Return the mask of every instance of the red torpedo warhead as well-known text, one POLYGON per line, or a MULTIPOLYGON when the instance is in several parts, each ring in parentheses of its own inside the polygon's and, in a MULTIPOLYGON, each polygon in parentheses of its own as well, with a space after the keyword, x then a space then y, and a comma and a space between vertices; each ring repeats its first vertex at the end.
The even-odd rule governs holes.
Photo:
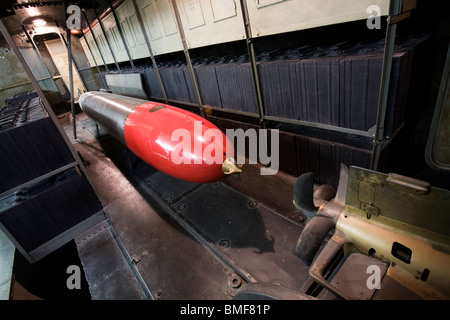
POLYGON ((214 182, 222 179, 229 174, 242 172, 234 158, 235 151, 232 144, 223 132, 210 122, 194 113, 169 105, 103 92, 92 91, 82 94, 79 99, 81 109, 91 118, 105 129, 109 134, 122 142, 135 154, 141 159, 153 167, 167 174, 180 179, 193 182, 204 183, 214 182))

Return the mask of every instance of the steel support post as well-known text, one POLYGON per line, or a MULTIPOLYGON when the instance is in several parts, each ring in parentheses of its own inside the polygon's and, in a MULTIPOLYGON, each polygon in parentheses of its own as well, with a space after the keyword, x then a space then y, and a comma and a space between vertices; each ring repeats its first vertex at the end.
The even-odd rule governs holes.
POLYGON ((101 20, 95 7, 93 9, 95 13, 96 17, 101 29, 103 34, 104 34, 106 42, 110 51, 117 69, 118 69, 119 73, 121 73, 121 70, 118 63, 113 50, 110 43, 110 40, 107 34, 102 21, 101 20))
POLYGON ((68 58, 69 77, 70 85, 70 101, 71 105, 72 123, 73 135, 74 139, 77 139, 76 126, 75 110, 74 99, 74 94, 73 73, 73 68, 71 38, 71 33, 69 28, 67 24, 66 27, 67 42, 68 58))
MULTIPOLYGON (((86 13, 84 9, 82 9, 83 14, 86 22, 93 38, 93 39, 98 51, 101 58, 104 66, 107 72, 109 72, 109 69, 104 58, 101 50, 94 33, 92 29, 89 21, 87 17, 86 13)), ((86 41, 87 43, 87 40, 86 41)), ((94 59, 95 61, 95 58, 94 59)))
POLYGON ((265 129, 265 115, 262 97, 259 79, 257 69, 254 45, 252 38, 252 33, 251 29, 250 20, 247 7, 247 0, 240 0, 241 9, 243 17, 244 28, 245 30, 247 47, 249 58, 251 65, 252 75, 255 88, 258 109, 259 115, 260 126, 265 129))
POLYGON ((132 0, 133 4, 140 27, 146 43, 148 48, 152 63, 154 69, 159 83, 163 94, 166 105, 168 102, 168 100, 165 88, 161 77, 160 72, 155 59, 151 45, 150 39, 148 37, 142 17, 138 6, 136 0, 132 0))
POLYGON ((193 83, 193 86, 196 97, 198 104, 201 116, 206 118, 206 114, 204 109, 198 84, 193 66, 191 60, 187 43, 182 23, 178 8, 175 0, 171 1, 174 11, 177 25, 180 35, 183 46, 183 48, 191 78, 193 83))
MULTIPOLYGON (((75 67, 75 69, 82 84, 85 91, 87 91, 87 86, 86 88, 85 82, 80 73, 79 70, 78 66, 75 60, 74 58, 73 60, 73 53, 72 56, 72 63, 75 67)), ((68 43, 64 37, 63 33, 58 33, 58 36, 59 34, 61 40, 68 49, 68 43)), ((67 35, 67 30, 66 33, 67 35)))
POLYGON ((101 72, 97 63, 95 57, 91 48, 87 40, 83 31, 82 30, 84 40, 88 49, 89 52, 92 57, 93 60, 98 73, 102 73, 101 72))
POLYGON ((382 146, 381 143, 385 138, 385 125, 387 105, 388 103, 389 88, 392 69, 392 64, 395 42, 397 23, 395 16, 401 13, 401 0, 390 0, 389 15, 387 19, 387 25, 383 59, 382 71, 380 89, 378 103, 377 115, 372 154, 370 169, 376 171, 378 170, 379 160, 382 146))
POLYGON ((49 74, 55 88, 56 92, 58 92, 58 94, 62 102, 64 102, 63 96, 62 95, 57 86, 53 77, 44 61, 34 40, 32 36, 31 37, 24 25, 22 28, 25 34, 32 45, 34 50, 36 53, 41 63, 47 70, 49 74))
POLYGON ((108 3, 112 13, 117 27, 122 41, 128 57, 130 64, 134 73, 136 70, 129 48, 124 35, 123 30, 118 17, 111 2, 111 1, 108 0, 108 3))

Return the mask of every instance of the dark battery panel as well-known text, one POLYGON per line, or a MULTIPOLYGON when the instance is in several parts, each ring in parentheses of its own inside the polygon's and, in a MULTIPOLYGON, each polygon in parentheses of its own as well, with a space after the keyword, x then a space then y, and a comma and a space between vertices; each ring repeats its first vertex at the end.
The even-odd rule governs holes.
POLYGON ((143 71, 144 76, 143 81, 149 97, 154 98, 163 99, 164 95, 160 84, 157 77, 156 70, 152 68, 148 68, 143 71))
POLYGON ((371 56, 366 55, 362 56, 353 56, 344 58, 340 62, 340 126, 357 130, 368 131, 376 122, 382 67, 382 56, 378 55, 371 56))
POLYGON ((275 62, 270 62, 260 63, 258 69, 261 86, 262 97, 266 115, 291 119, 296 119, 296 111, 300 106, 298 76, 294 67, 295 62, 291 61, 281 62, 277 61, 275 62))
POLYGON ((206 66, 195 66, 195 73, 197 78, 199 89, 203 104, 212 106, 213 107, 221 108, 222 104, 218 82, 216 73, 216 69, 214 65, 210 65, 206 66))
POLYGON ((339 61, 335 58, 325 58, 321 59, 307 59, 299 61, 296 65, 299 74, 301 75, 299 83, 302 88, 303 97, 302 106, 303 119, 301 115, 295 114, 296 117, 306 121, 332 125, 339 125, 339 90, 340 86, 339 79, 339 61))
POLYGON ((94 192, 86 180, 83 176, 79 176, 68 180, 37 196, 27 200, 0 214, 0 220, 20 245, 27 251, 32 251, 57 236, 80 223, 101 210, 101 206, 94 192))
POLYGON ((353 147, 350 145, 341 144, 309 137, 297 135, 295 147, 296 149, 298 162, 297 173, 299 175, 308 172, 314 172, 315 183, 320 184, 328 184, 336 188, 339 180, 339 169, 341 163, 349 166, 354 165, 366 168, 370 167, 371 151, 353 147))
POLYGON ((184 67, 181 67, 186 85, 187 91, 187 96, 185 101, 188 102, 195 104, 198 103, 197 97, 196 96, 193 82, 191 74, 188 67, 186 66, 182 66, 184 67))
POLYGON ((168 99, 177 101, 186 102, 190 102, 191 100, 188 86, 187 85, 185 76, 183 68, 179 66, 174 66, 160 69, 160 73, 166 92, 168 99))
POLYGON ((223 108, 257 114, 258 112, 255 89, 252 77, 251 68, 249 64, 233 63, 231 64, 225 64, 216 66, 217 79, 220 91, 222 104, 223 108))
POLYGON ((0 193, 4 192, 20 185, 75 161, 70 151, 68 150, 62 137, 50 118, 44 118, 37 121, 33 121, 25 125, 12 128, 6 131, 0 132, 0 175, 2 178, 0 182, 0 193))

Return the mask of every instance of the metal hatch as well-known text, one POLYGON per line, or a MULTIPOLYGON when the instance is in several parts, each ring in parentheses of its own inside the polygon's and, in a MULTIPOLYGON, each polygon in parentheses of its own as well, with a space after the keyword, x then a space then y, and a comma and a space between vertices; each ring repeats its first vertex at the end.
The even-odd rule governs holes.
POLYGON ((431 125, 425 156, 428 165, 433 168, 444 171, 450 171, 450 45, 449 47, 438 95, 433 118, 431 125))

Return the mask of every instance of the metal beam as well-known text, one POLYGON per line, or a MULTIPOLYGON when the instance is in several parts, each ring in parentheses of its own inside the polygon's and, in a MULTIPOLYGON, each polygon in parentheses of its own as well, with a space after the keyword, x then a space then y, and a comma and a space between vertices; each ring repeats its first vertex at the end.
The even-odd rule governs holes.
MULTIPOLYGON (((72 62, 75 67, 75 69, 82 84, 85 91, 87 91, 87 87, 84 80, 79 71, 81 69, 79 69, 77 64, 74 58, 72 53, 72 62)), ((63 33, 58 33, 59 37, 66 47, 68 50, 68 43, 64 37, 63 33)), ((67 35, 67 30, 66 33, 67 35)))
MULTIPOLYGON (((375 127, 375 131, 370 169, 376 171, 378 170, 379 160, 381 152, 381 142, 386 138, 385 133, 385 127, 387 106, 388 102, 390 81, 392 69, 393 54, 394 50, 397 25, 395 24, 404 19, 395 19, 398 15, 402 16, 402 0, 390 0, 389 15, 387 19, 387 25, 383 58, 382 72, 377 111, 377 118, 375 127)), ((415 5, 408 9, 412 9, 415 5)))
POLYGON ((113 15, 114 18, 122 41, 126 51, 129 61, 133 71, 137 70, 136 69, 132 58, 131 53, 129 49, 124 35, 123 30, 118 17, 114 8, 111 2, 111 1, 108 0, 109 6, 113 15))
POLYGON ((70 30, 67 24, 66 27, 66 33, 68 41, 67 40, 68 60, 69 75, 70 89, 70 101, 71 105, 72 123, 73 135, 74 139, 77 139, 76 126, 75 108, 74 101, 74 94, 73 73, 72 56, 71 35, 70 30))
POLYGON ((246 0, 240 0, 240 2, 243 18, 244 26, 246 37, 247 48, 251 65, 252 75, 255 88, 259 117, 260 124, 262 128, 265 128, 265 115, 260 85, 257 69, 255 53, 250 22, 246 0))
POLYGON ((90 55, 91 55, 93 60, 98 73, 102 73, 101 72, 97 63, 95 57, 91 48, 87 40, 83 31, 82 30, 83 36, 83 38, 89 51, 90 55))
MULTIPOLYGON (((94 33, 92 29, 86 13, 84 9, 82 9, 83 14, 90 31, 93 38, 95 44, 102 60, 103 64, 105 67, 107 72, 109 72, 109 69, 104 58, 99 45, 96 38, 94 33)), ((86 41, 87 43, 87 40, 86 41)), ((95 58, 94 59, 95 61, 95 58)))
POLYGON ((97 8, 93 8, 94 11, 98 22, 103 33, 109 49, 111 53, 115 64, 119 72, 121 73, 121 70, 118 63, 113 50, 111 46, 109 38, 104 27, 103 23, 100 18, 96 9, 97 8))
POLYGON ((179 11, 177 6, 176 1, 171 1, 174 11, 177 25, 180 35, 183 46, 184 53, 187 61, 188 67, 193 84, 194 91, 196 96, 201 116, 206 118, 206 114, 204 109, 202 100, 195 73, 191 60, 187 43, 179 11))
POLYGON ((25 34, 32 45, 33 48, 40 61, 44 68, 48 71, 49 77, 47 78, 41 79, 37 79, 37 81, 45 80, 50 79, 52 80, 55 90, 57 91, 59 96, 61 100, 61 102, 64 102, 64 99, 56 84, 55 80, 51 74, 49 69, 45 63, 33 38, 28 32, 25 27, 22 24, 22 28, 25 34))
POLYGON ((154 69, 156 73, 158 81, 160 85, 164 98, 166 105, 168 102, 168 100, 166 92, 160 73, 159 69, 157 65, 156 60, 153 53, 150 40, 148 37, 142 17, 140 13, 139 7, 137 5, 136 0, 132 0, 140 27, 148 48, 154 69))

